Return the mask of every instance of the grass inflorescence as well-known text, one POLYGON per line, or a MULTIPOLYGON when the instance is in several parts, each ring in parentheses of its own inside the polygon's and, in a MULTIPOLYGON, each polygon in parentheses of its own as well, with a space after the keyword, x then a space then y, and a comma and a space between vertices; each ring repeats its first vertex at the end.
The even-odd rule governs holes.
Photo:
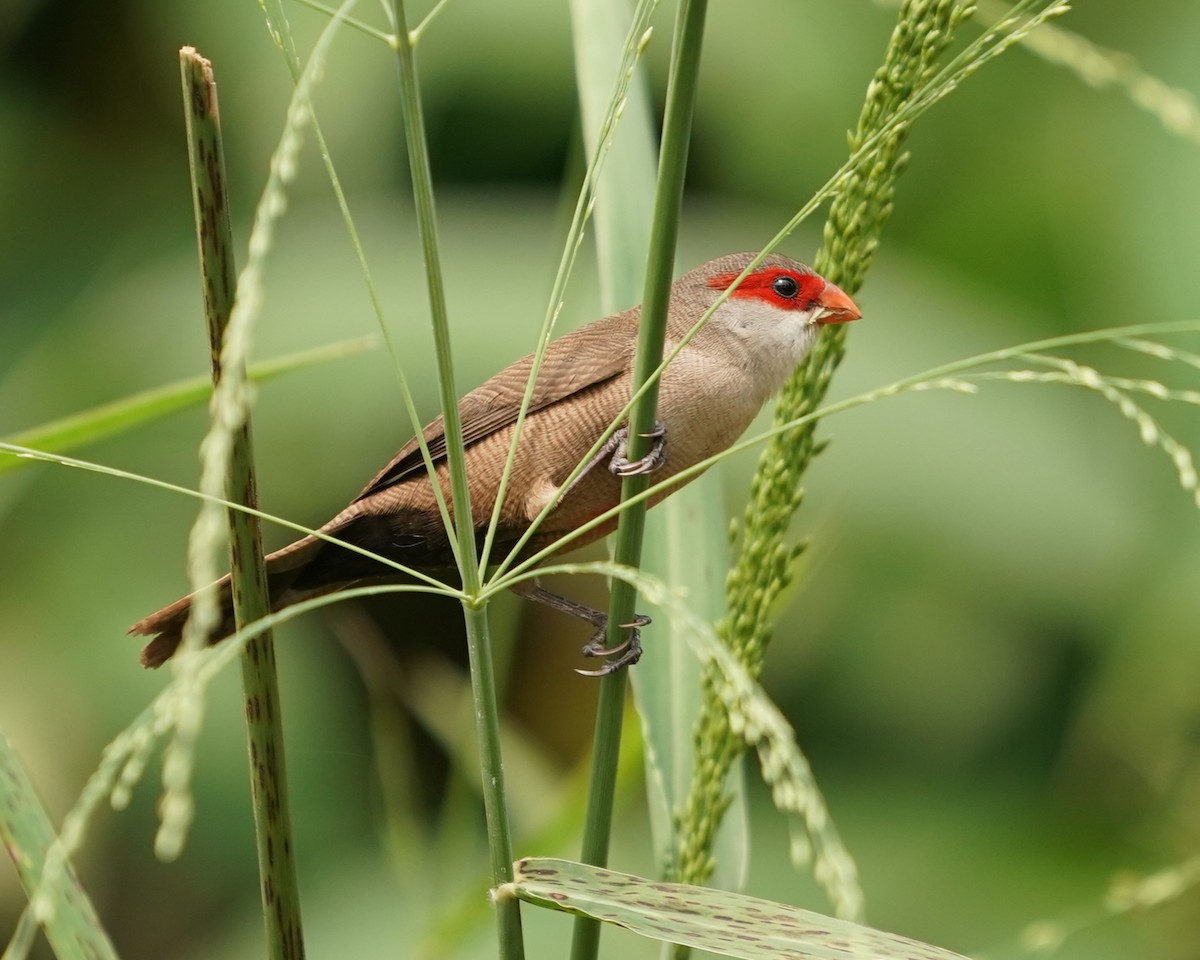
MULTIPOLYGON (((761 455, 744 517, 739 554, 726 580, 727 614, 718 627, 722 640, 755 677, 771 632, 769 618, 776 598, 791 580, 793 562, 799 551, 785 542, 791 519, 802 501, 801 479, 817 449, 813 423, 774 438, 761 455)), ((825 243, 813 267, 852 295, 861 285, 892 209, 895 179, 908 161, 903 148, 907 123, 889 129, 874 154, 847 175, 834 201, 824 231, 825 243)), ((938 61, 972 7, 958 0, 903 3, 883 64, 870 83, 856 130, 850 136, 851 154, 888 127, 893 118, 937 72, 938 61)), ((714 866, 709 850, 727 803, 723 790, 729 768, 744 749, 744 738, 731 725, 717 690, 718 678, 711 671, 705 675, 705 697, 695 734, 695 764, 691 789, 679 816, 679 839, 673 879, 691 883, 704 883, 714 866)), ((811 355, 784 387, 774 415, 777 425, 802 417, 818 408, 844 352, 844 327, 827 331, 811 355)), ((862 904, 852 862, 830 872, 818 863, 818 872, 838 876, 839 882, 827 887, 841 915, 857 917, 862 904)))

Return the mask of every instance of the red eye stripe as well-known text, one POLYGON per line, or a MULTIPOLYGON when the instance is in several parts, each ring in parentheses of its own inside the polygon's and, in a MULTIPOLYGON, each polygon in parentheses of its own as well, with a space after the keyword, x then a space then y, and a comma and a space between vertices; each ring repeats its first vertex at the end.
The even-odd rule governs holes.
MULTIPOLYGON (((772 267, 759 270, 745 278, 730 297, 744 300, 757 299, 783 309, 807 310, 821 295, 825 287, 824 281, 817 275, 810 273, 802 273, 784 268, 772 267), (773 282, 784 276, 794 279, 799 291, 792 299, 782 296, 773 289, 773 282)), ((729 288, 738 277, 736 273, 714 275, 706 283, 714 289, 724 290, 729 288)))

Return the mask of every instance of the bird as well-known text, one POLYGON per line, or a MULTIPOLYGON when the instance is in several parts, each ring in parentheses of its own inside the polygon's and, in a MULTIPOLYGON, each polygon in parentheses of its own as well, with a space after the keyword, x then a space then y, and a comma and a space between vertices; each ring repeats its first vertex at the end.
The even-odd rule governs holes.
MULTIPOLYGON (((824 325, 860 319, 859 309, 845 291, 796 260, 774 253, 764 256, 662 371, 651 453, 638 460, 627 460, 628 426, 622 425, 594 455, 590 452, 630 400, 641 306, 601 318, 549 343, 536 380, 498 520, 492 556, 510 552, 546 507, 552 507, 521 549, 517 559, 534 555, 619 503, 622 477, 646 472, 664 480, 730 447, 813 347, 824 325), (572 482, 568 477, 582 463, 585 467, 572 482)), ((454 569, 453 552, 417 437, 408 441, 346 508, 320 528, 320 532, 424 572, 445 573, 454 569)), ((466 453, 468 483, 477 543, 482 542, 495 502, 533 361, 532 354, 513 363, 464 396, 458 405, 466 453)), ((275 610, 361 582, 395 580, 395 569, 310 534, 265 557, 270 605, 275 610)), ((670 352, 759 255, 747 252, 715 258, 678 277, 670 288, 665 351, 670 352)), ((589 657, 610 657, 599 670, 578 672, 599 676, 635 662, 641 651, 636 629, 649 621, 638 616, 624 645, 605 648, 606 614, 544 589, 534 579, 511 588, 520 595, 591 623, 598 629, 583 651, 589 657)), ((140 655, 143 666, 158 667, 176 653, 190 608, 190 594, 136 622, 128 633, 151 638, 140 655)), ((439 416, 422 429, 446 505, 451 501, 443 420, 439 416)), ((222 621, 209 640, 214 644, 235 631, 229 575, 218 582, 222 621)), ((618 521, 614 516, 564 546, 572 550, 612 533, 618 521)), ((681 482, 653 495, 650 507, 680 486, 681 482)))

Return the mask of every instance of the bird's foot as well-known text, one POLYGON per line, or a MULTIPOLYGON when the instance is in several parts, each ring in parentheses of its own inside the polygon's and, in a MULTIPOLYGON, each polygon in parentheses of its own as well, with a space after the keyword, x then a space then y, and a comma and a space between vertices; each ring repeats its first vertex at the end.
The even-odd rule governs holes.
POLYGON ((650 432, 642 435, 654 441, 651 450, 644 457, 631 461, 627 459, 628 427, 623 427, 614 434, 611 440, 615 445, 608 467, 611 473, 621 478, 651 473, 659 469, 666 462, 666 425, 659 421, 650 432))
POLYGON ((637 663, 642 654, 642 646, 640 636, 640 628, 651 623, 651 618, 644 615, 636 614, 632 623, 620 625, 630 630, 626 640, 612 647, 606 647, 607 631, 604 627, 599 628, 592 638, 582 649, 582 654, 586 657, 594 658, 616 656, 616 659, 608 661, 595 670, 576 670, 580 675, 592 677, 605 676, 623 668, 637 663))
POLYGON ((648 616, 635 614, 632 622, 621 626, 630 630, 627 640, 612 647, 606 647, 608 619, 607 614, 549 591, 533 581, 523 581, 510 587, 516 594, 585 621, 596 628, 596 632, 582 650, 583 656, 591 658, 618 657, 593 670, 577 670, 581 675, 599 677, 612 673, 624 667, 633 665, 640 659, 642 648, 639 629, 652 622, 648 616))

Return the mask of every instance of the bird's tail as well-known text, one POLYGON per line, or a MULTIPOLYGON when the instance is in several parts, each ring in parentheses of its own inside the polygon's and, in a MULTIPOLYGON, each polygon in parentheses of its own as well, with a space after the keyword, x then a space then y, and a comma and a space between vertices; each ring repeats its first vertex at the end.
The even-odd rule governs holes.
MULTIPOLYGON (((314 557, 320 554, 324 542, 310 535, 268 556, 265 561, 268 581, 268 591, 272 612, 304 599, 333 591, 344 584, 337 582, 306 584, 302 590, 293 589, 296 580, 314 557)), ((127 632, 132 635, 153 637, 142 650, 141 661, 144 667, 156 668, 172 657, 181 643, 183 629, 191 610, 193 595, 188 595, 138 621, 127 632)), ((230 576, 226 575, 217 583, 219 608, 221 616, 218 626, 208 640, 215 643, 235 632, 235 625, 230 576)))

